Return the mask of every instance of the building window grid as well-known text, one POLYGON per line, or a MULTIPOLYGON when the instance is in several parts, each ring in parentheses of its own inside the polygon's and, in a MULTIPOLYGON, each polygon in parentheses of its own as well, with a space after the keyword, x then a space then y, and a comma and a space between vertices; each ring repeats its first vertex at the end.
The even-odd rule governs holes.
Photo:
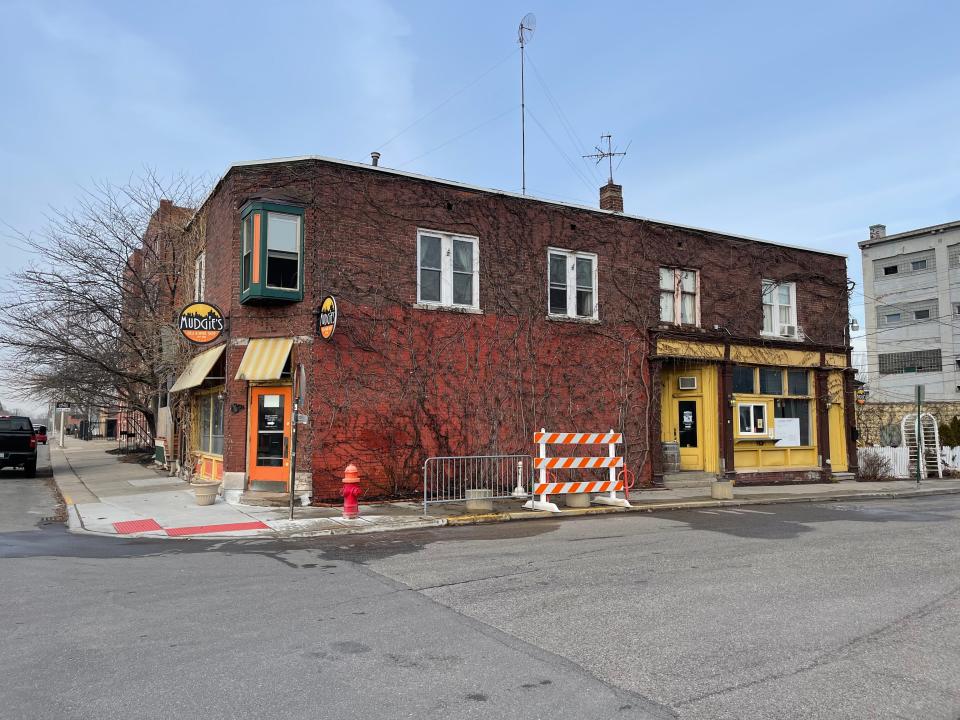
POLYGON ((948 257, 948 268, 960 268, 960 243, 947 247, 948 257))
POLYGON ((598 318, 598 306, 597 295, 598 271, 597 254, 553 248, 548 248, 548 315, 555 317, 565 317, 594 320, 598 318))
MULTIPOLYGON (((879 279, 894 275, 930 272, 936 269, 936 256, 934 250, 924 250, 892 257, 874 259, 874 275, 879 279)), ((960 244, 948 250, 949 267, 960 267, 960 244)))
POLYGON ((659 274, 660 322, 678 325, 687 325, 700 326, 700 304, 699 300, 700 280, 698 271, 679 268, 660 267, 659 274))
POLYGON ((897 353, 884 353, 878 355, 879 367, 879 373, 883 375, 930 372, 940 372, 942 368, 941 350, 914 351, 897 353))

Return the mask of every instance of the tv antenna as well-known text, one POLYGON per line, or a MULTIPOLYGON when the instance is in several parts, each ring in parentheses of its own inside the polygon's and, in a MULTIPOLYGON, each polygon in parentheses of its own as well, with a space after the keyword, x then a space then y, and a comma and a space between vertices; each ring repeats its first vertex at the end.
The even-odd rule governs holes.
POLYGON ((586 159, 595 159, 598 165, 607 158, 609 170, 608 183, 613 184, 613 169, 612 161, 614 157, 625 157, 629 148, 629 143, 624 151, 620 152, 615 150, 612 145, 612 138, 611 134, 607 133, 601 135, 601 141, 600 145, 594 146, 597 152, 593 154, 583 155, 582 157, 586 159), (606 151, 602 147, 604 141, 606 142, 606 151))
POLYGON ((525 47, 530 41, 536 28, 536 16, 532 13, 527 13, 520 22, 518 29, 518 41, 520 46, 521 66, 521 161, 522 183, 522 194, 525 194, 526 187, 525 180, 525 69, 525 47))

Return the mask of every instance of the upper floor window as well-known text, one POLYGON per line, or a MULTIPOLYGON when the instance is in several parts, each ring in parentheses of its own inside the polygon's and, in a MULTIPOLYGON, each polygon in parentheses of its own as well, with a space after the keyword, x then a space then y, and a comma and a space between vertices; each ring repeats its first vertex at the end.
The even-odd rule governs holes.
POLYGON ((924 258, 920 260, 915 260, 911 262, 911 270, 916 271, 925 270, 927 267, 927 262, 924 258))
POLYGON ((598 319, 597 289, 597 254, 550 248, 548 252, 548 314, 554 316, 588 319, 598 319))
POLYGON ((194 302, 200 302, 204 300, 205 292, 205 252, 201 251, 195 258, 194 269, 194 302))
POLYGON ((699 325, 699 279, 697 271, 674 268, 659 268, 660 322, 688 325, 699 325))
POLYGON ((883 269, 883 275, 890 275, 897 274, 899 269, 897 265, 892 265, 890 266, 885 266, 883 269))
POLYGON ((798 337, 797 324, 796 291, 795 283, 779 283, 768 280, 762 280, 762 287, 763 327, 762 334, 794 339, 798 337))
POLYGON ((418 262, 417 300, 419 304, 479 309, 479 254, 477 238, 421 230, 418 234, 417 258, 418 262))
POLYGON ((262 201, 248 203, 242 210, 241 224, 241 303, 259 299, 270 300, 303 300, 303 290, 304 210, 296 206, 262 201))

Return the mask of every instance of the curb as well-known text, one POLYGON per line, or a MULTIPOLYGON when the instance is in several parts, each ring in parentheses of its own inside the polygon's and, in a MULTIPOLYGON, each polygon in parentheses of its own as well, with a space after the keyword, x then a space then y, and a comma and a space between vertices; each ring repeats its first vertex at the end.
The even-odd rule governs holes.
POLYGON ((819 495, 810 495, 780 498, 764 498, 735 500, 701 500, 660 503, 637 504, 627 508, 598 506, 589 508, 563 510, 559 514, 542 511, 515 511, 451 517, 447 518, 446 526, 462 526, 522 520, 539 520, 543 519, 638 512, 650 513, 664 511, 761 505, 810 503, 843 502, 862 500, 877 500, 960 494, 960 488, 938 488, 926 490, 914 490, 886 491, 823 496, 819 495))

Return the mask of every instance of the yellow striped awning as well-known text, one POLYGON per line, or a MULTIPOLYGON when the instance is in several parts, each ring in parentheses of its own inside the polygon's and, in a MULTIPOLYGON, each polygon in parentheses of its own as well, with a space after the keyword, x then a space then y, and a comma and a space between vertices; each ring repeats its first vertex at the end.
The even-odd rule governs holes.
POLYGON ((226 345, 220 344, 201 353, 192 358, 171 389, 171 392, 177 392, 199 386, 206 378, 217 361, 224 352, 226 345))
POLYGON ((293 342, 293 338, 268 338, 266 339, 251 339, 247 347, 237 372, 235 379, 252 381, 275 380, 279 378, 291 350, 293 342))

